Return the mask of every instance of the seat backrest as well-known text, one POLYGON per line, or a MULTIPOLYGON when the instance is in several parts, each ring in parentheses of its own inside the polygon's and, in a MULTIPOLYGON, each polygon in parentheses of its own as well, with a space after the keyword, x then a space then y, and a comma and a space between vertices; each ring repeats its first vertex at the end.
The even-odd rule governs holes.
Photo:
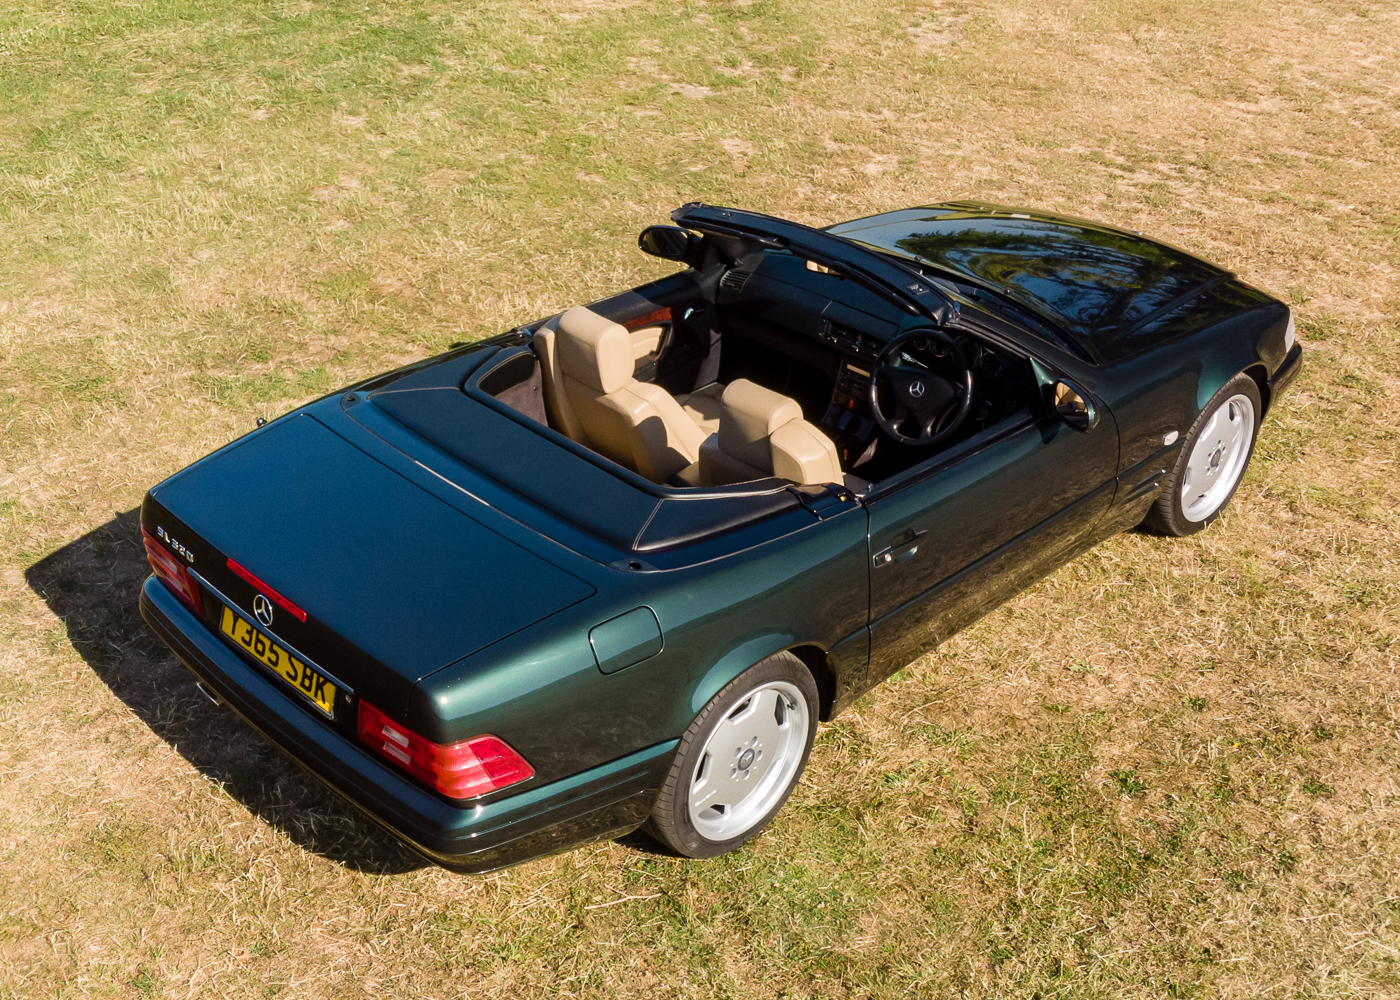
POLYGON ((550 425, 575 442, 586 445, 587 437, 580 422, 571 405, 562 384, 558 358, 558 338, 557 327, 560 317, 554 317, 537 330, 532 337, 532 343, 542 371, 543 393, 550 425))
POLYGON ((578 421, 586 445, 655 482, 664 483, 682 469, 696 461, 705 434, 666 390, 651 384, 638 382, 632 377, 635 361, 631 340, 625 328, 583 307, 574 307, 559 318, 556 337, 557 385, 578 421))
POLYGON ((797 401, 744 379, 736 379, 724 389, 718 433, 703 444, 700 453, 700 481, 707 487, 776 476, 804 485, 844 481, 837 452, 829 437, 803 418, 797 401))

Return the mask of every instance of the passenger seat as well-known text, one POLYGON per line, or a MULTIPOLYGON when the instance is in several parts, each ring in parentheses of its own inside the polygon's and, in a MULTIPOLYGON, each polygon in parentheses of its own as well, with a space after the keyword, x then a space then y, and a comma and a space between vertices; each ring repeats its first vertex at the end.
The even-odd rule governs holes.
POLYGON ((797 401, 744 379, 736 379, 723 390, 718 432, 700 446, 698 476, 701 486, 716 486, 777 476, 805 486, 844 482, 838 454, 831 439, 803 417, 797 401))
POLYGON ((703 429, 707 436, 718 432, 722 405, 721 397, 725 388, 723 384, 716 382, 689 393, 679 395, 675 398, 691 419, 703 429))
POLYGON ((584 307, 574 307, 559 318, 556 329, 543 328, 534 336, 540 345, 547 401, 560 429, 572 439, 658 483, 665 483, 681 470, 695 463, 706 434, 667 391, 655 385, 633 379, 635 357, 627 329, 584 307))

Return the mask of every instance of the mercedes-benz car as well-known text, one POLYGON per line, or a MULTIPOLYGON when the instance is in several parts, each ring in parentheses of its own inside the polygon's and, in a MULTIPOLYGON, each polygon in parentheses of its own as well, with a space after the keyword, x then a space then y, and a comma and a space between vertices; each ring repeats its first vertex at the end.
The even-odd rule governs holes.
POLYGON ((684 857, 712 857, 740 846, 769 824, 802 776, 817 728, 885 678, 1099 540, 1138 525, 1166 536, 1194 533, 1219 516, 1242 478, 1262 419, 1300 367, 1289 308, 1229 272, 1142 234, 1041 212, 958 201, 902 210, 817 229, 746 211, 690 204, 640 235, 641 250, 681 265, 674 274, 359 383, 274 419, 150 489, 140 515, 150 566, 140 610, 211 698, 229 707, 300 765, 427 857, 456 870, 481 872, 640 827, 684 857))

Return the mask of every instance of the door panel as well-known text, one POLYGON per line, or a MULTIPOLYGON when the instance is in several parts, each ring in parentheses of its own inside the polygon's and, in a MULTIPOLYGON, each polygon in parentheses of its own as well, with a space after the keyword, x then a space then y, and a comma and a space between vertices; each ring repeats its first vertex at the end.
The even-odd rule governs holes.
POLYGON ((893 673, 1071 556, 1112 501, 1118 456, 1116 427, 1108 413, 1088 432, 1074 430, 1056 418, 1029 421, 1006 430, 949 467, 888 496, 876 496, 870 501, 871 595, 871 659, 867 686, 893 673))

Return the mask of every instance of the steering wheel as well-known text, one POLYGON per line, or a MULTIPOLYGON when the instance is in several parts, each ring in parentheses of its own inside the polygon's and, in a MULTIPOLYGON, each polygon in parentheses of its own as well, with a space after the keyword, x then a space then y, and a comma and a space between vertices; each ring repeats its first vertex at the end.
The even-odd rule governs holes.
POLYGON ((962 425, 970 410, 973 393, 973 375, 962 350, 954 338, 940 329, 924 328, 907 332, 890 341, 880 353, 870 380, 869 398, 872 417, 885 435, 899 443, 915 446, 927 446, 948 437, 962 425), (953 380, 922 364, 924 359, 935 362, 941 359, 960 372, 953 380), (893 416, 886 417, 881 407, 881 385, 888 387, 894 406, 893 416), (917 434, 907 434, 903 429, 912 419, 917 423, 917 434))

